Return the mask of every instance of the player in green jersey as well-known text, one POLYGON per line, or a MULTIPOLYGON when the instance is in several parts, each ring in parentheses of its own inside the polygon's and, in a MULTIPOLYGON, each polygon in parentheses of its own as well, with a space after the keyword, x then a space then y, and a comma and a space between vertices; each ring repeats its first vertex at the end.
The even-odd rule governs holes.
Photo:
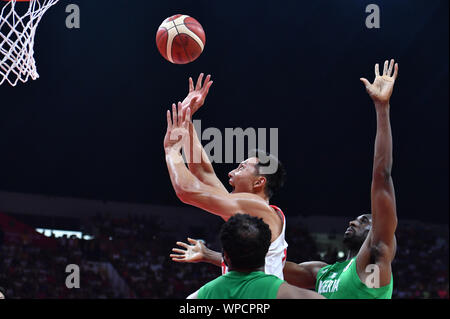
POLYGON ((392 59, 390 63, 386 60, 384 64, 383 75, 379 75, 379 65, 375 64, 375 79, 372 84, 365 78, 360 79, 364 84, 368 93, 373 100, 376 112, 377 122, 371 191, 371 206, 372 214, 362 215, 350 222, 349 226, 344 235, 344 242, 348 249, 347 260, 343 262, 338 262, 332 265, 327 265, 321 262, 310 262, 298 264, 287 262, 284 270, 284 274, 287 281, 301 287, 314 287, 318 293, 329 298, 373 299, 372 298, 388 299, 392 297, 393 281, 391 263, 395 257, 396 249, 395 231, 397 226, 397 221, 394 186, 391 174, 392 164, 392 137, 389 117, 390 99, 398 72, 398 66, 392 59))
MULTIPOLYGON (((372 299, 377 298, 391 298, 393 286, 391 263, 395 256, 396 248, 395 232, 397 225, 397 220, 394 188, 391 175, 392 161, 392 140, 390 123, 389 119, 390 99, 398 72, 398 65, 392 60, 385 62, 382 76, 379 72, 379 65, 375 64, 375 79, 372 84, 364 78, 360 78, 374 103, 377 117, 377 124, 371 193, 372 214, 364 214, 351 221, 344 235, 344 243, 348 249, 347 260, 330 265, 320 261, 305 262, 298 264, 287 261, 284 269, 284 277, 287 282, 298 287, 314 289, 320 294, 328 298, 372 299)), ((220 266, 220 254, 209 249, 202 243, 189 238, 190 245, 180 242, 176 243, 187 250, 175 250, 178 254, 171 255, 172 260, 179 262, 208 262, 220 266)))
POLYGON ((320 299, 324 297, 312 291, 293 286, 273 275, 265 274, 264 270, 265 258, 270 245, 271 236, 271 232, 269 227, 261 218, 253 217, 247 214, 235 214, 222 226, 220 234, 220 239, 223 249, 223 258, 229 268, 229 272, 213 280, 206 284, 187 298, 192 299, 294 299, 298 298, 307 299, 320 299))

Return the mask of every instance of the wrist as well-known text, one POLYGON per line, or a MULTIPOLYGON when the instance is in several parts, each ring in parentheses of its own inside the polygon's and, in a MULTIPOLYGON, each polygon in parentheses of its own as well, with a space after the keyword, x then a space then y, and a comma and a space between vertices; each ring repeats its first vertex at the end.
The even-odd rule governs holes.
POLYGON ((183 108, 189 105, 190 101, 190 98, 189 100, 187 96, 181 103, 182 108, 183 108))
POLYGON ((181 147, 173 146, 167 146, 163 149, 165 149, 165 152, 166 156, 176 155, 180 153, 181 147))
POLYGON ((203 255, 203 260, 201 261, 205 262, 209 262, 214 260, 213 255, 211 250, 205 246, 204 248, 203 255))
POLYGON ((389 110, 390 106, 389 101, 374 101, 375 108, 378 110, 389 110))
POLYGON ((210 249, 205 246, 205 248, 203 254, 203 262, 206 262, 218 265, 220 265, 222 261, 222 255, 219 253, 210 249))

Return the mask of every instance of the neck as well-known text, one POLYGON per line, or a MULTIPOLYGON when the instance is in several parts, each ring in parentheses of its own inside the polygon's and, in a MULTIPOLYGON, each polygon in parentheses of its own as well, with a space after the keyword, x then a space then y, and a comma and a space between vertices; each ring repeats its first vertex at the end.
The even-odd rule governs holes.
POLYGON ((359 250, 349 249, 347 252, 347 256, 346 260, 349 260, 355 257, 356 256, 357 256, 359 250))
POLYGON ((355 257, 359 252, 362 246, 365 239, 366 238, 361 238, 361 240, 355 239, 345 242, 344 240, 344 245, 347 249, 347 256, 346 260, 349 260, 355 257))

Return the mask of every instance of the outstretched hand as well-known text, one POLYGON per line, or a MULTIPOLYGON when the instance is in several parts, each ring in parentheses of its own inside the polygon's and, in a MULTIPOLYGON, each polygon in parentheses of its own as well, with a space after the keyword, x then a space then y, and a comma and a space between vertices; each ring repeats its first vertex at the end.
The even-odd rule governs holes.
POLYGON ((394 59, 391 59, 390 64, 387 59, 384 64, 383 73, 384 74, 380 75, 379 70, 379 65, 375 63, 375 78, 372 84, 365 78, 359 78, 364 84, 369 95, 371 97, 375 104, 380 104, 385 105, 389 104, 389 100, 392 94, 395 81, 397 77, 398 73, 398 65, 396 62, 394 66, 394 59), (392 74, 393 69, 394 73, 392 74))
POLYGON ((173 261, 177 262, 190 263, 195 263, 203 261, 204 257, 204 251, 206 248, 202 240, 196 240, 187 237, 187 239, 191 245, 187 244, 183 242, 177 242, 177 245, 185 248, 185 250, 176 248, 171 249, 175 254, 169 254, 173 261))
POLYGON ((202 83, 203 78, 204 74, 202 72, 199 76, 195 88, 194 83, 191 77, 189 79, 189 92, 187 96, 183 101, 183 109, 187 107, 191 108, 191 116, 204 104, 207 94, 208 96, 209 89, 214 82, 210 80, 212 76, 208 74, 203 84, 202 83))

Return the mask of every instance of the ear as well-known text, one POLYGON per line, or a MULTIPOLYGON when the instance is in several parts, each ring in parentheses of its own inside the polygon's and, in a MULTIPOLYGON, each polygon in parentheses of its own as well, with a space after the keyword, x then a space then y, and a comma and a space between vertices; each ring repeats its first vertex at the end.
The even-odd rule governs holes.
POLYGON ((265 186, 267 182, 267 178, 263 176, 258 176, 256 180, 255 180, 253 185, 254 185, 255 188, 260 188, 265 186))

